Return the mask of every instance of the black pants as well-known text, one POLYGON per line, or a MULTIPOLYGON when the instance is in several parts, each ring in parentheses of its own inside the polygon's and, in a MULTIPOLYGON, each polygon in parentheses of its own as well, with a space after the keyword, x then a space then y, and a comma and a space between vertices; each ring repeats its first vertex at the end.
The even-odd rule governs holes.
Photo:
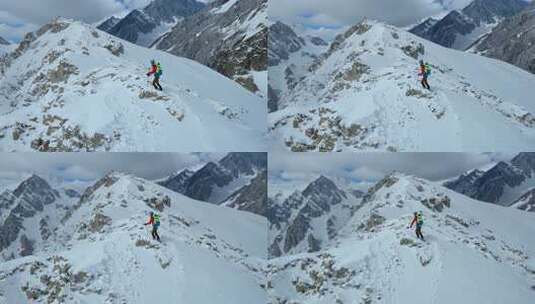
POLYGON ((152 234, 153 239, 155 239, 159 241, 160 241, 160 237, 157 231, 158 229, 158 227, 154 226, 153 226, 151 234, 152 234))
POLYGON ((424 237, 421 231, 421 226, 417 225, 415 230, 417 238, 424 240, 424 237))
POLYGON ((424 88, 429 90, 430 88, 430 87, 427 81, 427 77, 423 77, 421 81, 421 83, 424 88))
POLYGON ((153 85, 155 88, 156 89, 162 91, 163 89, 160 84, 159 81, 159 77, 154 77, 153 84, 153 85))

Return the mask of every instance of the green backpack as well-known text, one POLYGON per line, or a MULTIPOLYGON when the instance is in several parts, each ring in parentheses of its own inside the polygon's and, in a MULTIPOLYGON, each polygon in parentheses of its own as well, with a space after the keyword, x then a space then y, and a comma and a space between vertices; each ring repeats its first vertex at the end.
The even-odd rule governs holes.
POLYGON ((158 214, 154 214, 153 216, 154 224, 158 226, 160 225, 160 216, 158 214))
POLYGON ((426 76, 430 76, 431 74, 431 69, 429 64, 427 62, 425 65, 425 72, 426 76))
POLYGON ((424 221, 423 219, 423 215, 422 212, 419 212, 417 215, 417 224, 422 225, 423 225, 424 221))
POLYGON ((156 77, 157 75, 158 77, 162 76, 163 72, 162 67, 161 69, 161 65, 159 62, 157 65, 156 77))

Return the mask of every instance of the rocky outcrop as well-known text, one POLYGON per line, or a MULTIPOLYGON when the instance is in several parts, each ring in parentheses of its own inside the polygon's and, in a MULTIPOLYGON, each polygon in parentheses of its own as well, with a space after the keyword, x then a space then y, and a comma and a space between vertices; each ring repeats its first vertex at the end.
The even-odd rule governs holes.
POLYGON ((121 18, 118 18, 114 16, 112 16, 99 25, 97 28, 103 31, 107 32, 109 31, 121 21, 121 18))
POLYGON ((256 176, 249 184, 238 190, 229 197, 224 204, 225 206, 257 214, 263 216, 267 216, 267 187, 268 183, 267 176, 267 171, 263 171, 256 176))
POLYGON ((532 73, 535 73, 535 3, 531 7, 516 15, 506 19, 493 29, 494 30, 475 46, 474 51, 486 56, 504 61, 512 64, 532 73))
POLYGON ((33 241, 20 234, 24 229, 23 223, 26 219, 31 218, 41 213, 47 205, 54 203, 60 196, 59 192, 55 190, 43 179, 36 175, 32 175, 18 186, 12 193, 4 192, 1 197, 0 200, 7 209, 11 208, 4 221, 0 223, 0 250, 7 248, 20 237, 20 242, 24 253, 28 255, 33 252, 33 241))
POLYGON ((269 35, 268 39, 269 43, 268 66, 273 66, 278 65, 283 60, 288 60, 290 54, 299 51, 305 44, 304 39, 300 37, 293 31, 291 27, 279 21, 277 21, 269 27, 269 35))
POLYGON ((165 180, 160 182, 159 184, 167 188, 179 193, 185 193, 187 189, 189 179, 195 174, 195 171, 189 170, 190 169, 186 169, 176 174, 171 176, 165 180))
MULTIPOLYGON (((192 59, 208 66, 239 83, 247 89, 253 92, 260 91, 251 73, 265 71, 267 70, 267 27, 265 27, 267 6, 267 0, 239 0, 230 7, 224 6, 229 0, 220 0, 212 3, 197 13, 186 18, 180 22, 169 32, 160 37, 152 46, 156 48, 180 56, 192 59)), ((263 92, 268 88, 262 88, 263 92)))

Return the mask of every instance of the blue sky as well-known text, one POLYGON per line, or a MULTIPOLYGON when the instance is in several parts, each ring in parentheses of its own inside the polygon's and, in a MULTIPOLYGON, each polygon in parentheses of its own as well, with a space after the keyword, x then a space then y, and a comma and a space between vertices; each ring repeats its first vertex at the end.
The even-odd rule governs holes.
POLYGON ((9 41, 18 43, 25 33, 36 30, 39 26, 58 16, 66 17, 84 21, 90 23, 98 22, 112 15, 123 15, 135 8, 145 7, 151 0, 23 0, 7 1, 2 0, 0 3, 0 35, 9 41))
POLYGON ((472 169, 477 168, 487 169, 498 161, 511 159, 515 154, 500 153, 365 153, 269 153, 269 190, 271 194, 281 191, 287 193, 297 189, 301 189, 322 174, 336 181, 340 185, 351 185, 362 190, 366 189, 387 174, 395 170, 435 181, 452 178, 472 169))

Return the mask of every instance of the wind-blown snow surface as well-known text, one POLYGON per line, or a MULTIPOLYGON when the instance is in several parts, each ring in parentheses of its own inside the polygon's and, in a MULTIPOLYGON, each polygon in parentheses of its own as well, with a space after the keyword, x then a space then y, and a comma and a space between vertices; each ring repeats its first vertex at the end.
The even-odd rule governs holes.
POLYGON ((263 287, 264 275, 260 270, 266 255, 267 225, 266 219, 252 214, 193 200, 142 179, 118 173, 114 173, 107 176, 86 191, 74 209, 59 221, 49 247, 28 257, 16 259, 0 264, 0 302, 13 303, 108 303, 210 303, 247 304, 268 302, 263 287), (162 223, 160 229, 161 243, 150 240, 148 228, 142 227, 150 211, 156 211, 161 215, 162 223))
POLYGON ((535 295, 535 243, 531 241, 535 232, 535 216, 527 212, 478 202, 428 181, 400 174, 395 174, 386 178, 371 189, 360 208, 340 233, 338 238, 320 252, 313 254, 303 253, 271 260, 269 283, 274 287, 269 290, 273 303, 282 303, 286 300, 309 304, 346 303, 531 303, 535 295), (413 211, 423 210, 424 218, 423 233, 426 238, 425 242, 416 239, 413 231, 408 229, 413 211))
POLYGON ((269 124, 273 140, 294 151, 337 151, 360 150, 421 151, 523 151, 535 148, 535 104, 531 101, 535 76, 506 63, 442 47, 394 27, 371 21, 364 21, 337 38, 326 53, 317 61, 309 67, 310 73, 292 89, 281 94, 279 111, 269 114, 269 124), (417 75, 418 62, 421 58, 432 65, 432 73, 429 79, 432 91, 422 89, 417 75))
POLYGON ((28 35, 15 52, 11 53, 5 63, 0 62, 0 134, 0 151, 27 151, 31 150, 60 151, 233 151, 239 150, 260 151, 265 149, 266 109, 264 101, 223 76, 196 62, 161 52, 140 47, 121 40, 82 23, 68 20, 56 20, 34 34, 28 35), (146 75, 152 58, 162 63, 164 73, 162 79, 163 92, 155 91, 146 75), (38 139, 51 141, 47 149, 39 145, 38 139))

